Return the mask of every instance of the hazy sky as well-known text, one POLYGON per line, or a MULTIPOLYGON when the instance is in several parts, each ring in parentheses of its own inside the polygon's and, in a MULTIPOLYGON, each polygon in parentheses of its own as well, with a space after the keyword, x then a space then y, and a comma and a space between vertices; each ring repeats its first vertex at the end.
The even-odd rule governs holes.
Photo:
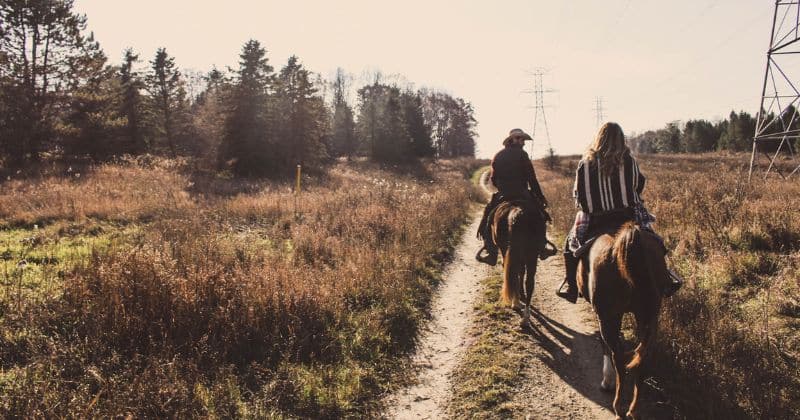
MULTIPOLYGON (((166 47, 181 68, 206 71, 212 67, 236 66, 243 43, 253 37, 267 47, 270 63, 279 69, 293 53, 310 69, 328 78, 338 66, 358 76, 366 70, 380 69, 384 74, 400 73, 417 86, 441 89, 472 102, 476 110, 479 157, 493 155, 510 128, 519 127, 531 132, 533 124, 533 96, 520 93, 534 83, 527 71, 542 67, 550 70, 544 78, 545 88, 558 91, 544 95, 551 141, 558 154, 581 152, 596 132, 595 97, 603 97, 606 120, 618 121, 628 134, 662 126, 668 121, 702 117, 712 119, 724 117, 733 109, 757 110, 774 3, 766 0, 707 0, 439 1, 434 0, 380 1, 196 1, 170 0, 152 1, 76 0, 76 9, 88 15, 88 24, 113 62, 119 62, 124 48, 133 47, 146 62, 160 45, 166 47)), ((547 142, 540 122, 537 126, 537 155, 547 142)))

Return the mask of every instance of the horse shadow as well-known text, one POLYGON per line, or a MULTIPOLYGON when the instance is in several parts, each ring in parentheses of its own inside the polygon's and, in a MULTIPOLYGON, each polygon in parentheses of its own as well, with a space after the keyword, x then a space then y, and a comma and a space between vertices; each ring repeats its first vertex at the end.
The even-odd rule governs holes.
MULTIPOLYGON (((521 332, 545 352, 536 355, 540 361, 582 396, 606 409, 613 418, 613 393, 602 391, 599 386, 602 378, 602 361, 603 349, 599 330, 589 334, 577 331, 549 317, 536 308, 531 308, 532 321, 521 332)), ((672 405, 664 402, 666 398, 662 393, 645 382, 640 401, 642 418, 655 419, 672 419, 680 416, 672 405)), ((627 391, 624 395, 629 395, 632 385, 629 380, 625 385, 627 391)))

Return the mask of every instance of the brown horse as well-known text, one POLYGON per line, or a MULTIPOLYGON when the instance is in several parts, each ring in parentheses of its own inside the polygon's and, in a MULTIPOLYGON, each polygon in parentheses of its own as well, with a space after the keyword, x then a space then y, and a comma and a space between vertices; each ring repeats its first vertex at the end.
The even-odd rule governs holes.
POLYGON ((535 208, 535 204, 520 200, 500 203, 495 211, 492 220, 492 239, 497 246, 503 256, 503 285, 501 294, 503 302, 517 308, 524 298, 524 315, 521 323, 523 327, 529 324, 530 316, 530 304, 534 289, 538 258, 547 245, 546 232, 546 223, 540 212, 535 208))
POLYGON ((638 415, 637 405, 642 378, 640 371, 642 362, 655 338, 662 297, 662 289, 669 281, 663 245, 653 233, 640 228, 631 222, 627 222, 613 235, 605 234, 598 237, 587 254, 580 261, 578 271, 578 286, 582 294, 591 304, 599 320, 604 349, 603 379, 600 386, 605 390, 610 390, 612 382, 616 382, 613 406, 617 419, 621 419, 622 402, 620 396, 626 369, 631 373, 633 384, 633 396, 626 416, 636 419, 638 415), (620 332, 623 314, 632 312, 636 321, 636 332, 639 342, 632 352, 624 353, 620 332))

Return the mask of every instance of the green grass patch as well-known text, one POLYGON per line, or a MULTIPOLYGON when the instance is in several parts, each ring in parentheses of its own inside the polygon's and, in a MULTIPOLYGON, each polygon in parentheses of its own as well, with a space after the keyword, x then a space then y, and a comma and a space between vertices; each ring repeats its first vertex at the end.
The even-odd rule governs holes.
POLYGON ((482 280, 482 296, 476 305, 477 313, 474 334, 478 334, 475 342, 468 350, 454 374, 454 394, 449 406, 449 414, 454 418, 508 418, 519 408, 512 402, 515 386, 520 380, 521 368, 525 354, 521 351, 511 326, 516 324, 514 320, 515 314, 501 304, 499 300, 502 278, 497 274, 482 280))
POLYGON ((471 177, 471 182, 475 185, 480 186, 480 181, 482 176, 484 172, 491 170, 491 166, 487 165, 485 166, 481 167, 475 171, 473 173, 471 177))
POLYGON ((0 301, 10 306, 21 305, 56 297, 62 289, 60 286, 65 274, 77 266, 88 262, 93 253, 99 253, 128 246, 136 237, 139 227, 135 225, 118 225, 106 222, 96 222, 88 220, 80 223, 62 221, 44 226, 33 225, 29 228, 17 228, 0 230, 0 301))

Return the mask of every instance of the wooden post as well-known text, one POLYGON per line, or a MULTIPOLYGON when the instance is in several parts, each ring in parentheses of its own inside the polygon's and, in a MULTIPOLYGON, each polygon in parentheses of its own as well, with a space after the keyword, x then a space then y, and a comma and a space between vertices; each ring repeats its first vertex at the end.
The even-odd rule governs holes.
POLYGON ((298 164, 296 170, 296 180, 295 193, 296 195, 300 193, 301 189, 301 168, 302 168, 300 164, 298 164))

